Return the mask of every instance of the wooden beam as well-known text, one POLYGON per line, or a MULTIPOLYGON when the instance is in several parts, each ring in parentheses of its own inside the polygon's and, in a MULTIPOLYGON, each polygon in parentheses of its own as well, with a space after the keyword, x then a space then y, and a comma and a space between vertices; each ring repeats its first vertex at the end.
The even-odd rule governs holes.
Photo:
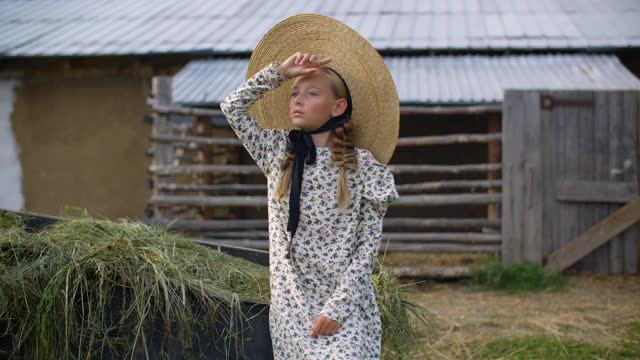
MULTIPOLYGON (((473 143, 484 143, 499 142, 501 139, 501 134, 456 134, 436 136, 406 137, 402 137, 398 139, 397 146, 413 146, 436 145, 450 144, 473 143)), ((236 138, 220 138, 192 136, 164 135, 166 136, 150 136, 149 140, 153 142, 160 142, 164 143, 177 142, 201 144, 216 145, 241 146, 242 144, 240 140, 236 138)))
MULTIPOLYGON (((487 146, 487 158, 488 163, 500 163, 502 160, 501 156, 502 150, 502 142, 490 142, 487 146)), ((490 133, 498 134, 502 137, 501 124, 501 120, 499 114, 491 114, 487 116, 487 132, 490 133)), ((495 219, 500 217, 500 204, 489 204, 487 208, 487 217, 490 219, 495 219)), ((489 171, 487 175, 487 180, 492 183, 499 180, 501 177, 499 171, 489 171)), ((502 192, 496 187, 490 187, 487 191, 490 193, 502 192)))
MULTIPOLYGON (((394 243, 387 243, 383 240, 379 250, 380 253, 386 252, 405 252, 409 251, 424 252, 453 252, 457 253, 461 252, 468 253, 475 252, 492 253, 499 252, 500 245, 470 244, 444 244, 394 243)), ((269 245, 269 240, 263 239, 259 240, 251 239, 237 239, 231 240, 209 239, 200 238, 196 240, 202 244, 213 244, 230 245, 253 248, 260 249, 268 249, 269 245)))
POLYGON ((398 139, 397 146, 414 146, 437 145, 459 144, 474 143, 489 143, 501 141, 502 134, 498 133, 494 133, 490 134, 454 134, 444 135, 428 136, 406 137, 402 137, 398 139))
POLYGON ((500 219, 495 219, 493 220, 481 218, 385 218, 383 221, 384 228, 392 228, 396 227, 409 228, 434 229, 435 228, 462 229, 469 229, 486 227, 489 228, 500 228, 501 224, 500 219))
MULTIPOLYGON (((400 194, 409 194, 424 191, 428 191, 445 189, 476 188, 483 188, 496 187, 498 188, 502 185, 500 180, 489 181, 483 180, 450 180, 445 181, 439 181, 410 184, 405 184, 395 185, 400 194)), ((267 193, 267 184, 209 184, 211 185, 189 184, 163 183, 157 190, 170 191, 206 191, 217 192, 230 191, 267 193)))
POLYGON ((429 173, 447 173, 452 174, 471 173, 484 172, 496 170, 501 170, 502 166, 499 162, 494 164, 474 164, 452 165, 426 165, 422 164, 400 165, 388 165, 393 174, 406 174, 429 173))
MULTIPOLYGON (((152 78, 152 91, 157 103, 161 105, 172 103, 172 78, 168 76, 157 76, 152 78)), ((165 166, 172 163, 175 155, 174 151, 169 144, 152 144, 151 152, 153 155, 152 166, 165 166)), ((172 130, 166 115, 155 113, 151 131, 153 136, 162 136, 171 134, 172 130)), ((154 196, 159 194, 157 187, 169 181, 169 179, 161 174, 152 174, 152 182, 153 186, 152 193, 154 196)), ((152 212, 144 215, 153 217, 157 216, 164 217, 167 210, 156 206, 152 208, 152 212)))
MULTIPOLYGON (((500 228, 500 219, 490 220, 482 218, 384 218, 383 228, 398 228, 431 229, 463 229, 492 228, 500 228)), ((153 219, 147 222, 152 225, 163 226, 173 229, 192 231, 196 232, 201 231, 230 230, 263 229, 268 229, 268 223, 266 219, 235 219, 213 220, 196 220, 174 219, 153 219)))
POLYGON ((502 109, 500 104, 496 105, 477 105, 455 106, 401 106, 400 111, 402 115, 442 115, 465 114, 465 115, 476 114, 501 113, 502 109))
POLYGON ((497 188, 501 187, 501 180, 445 180, 441 181, 437 181, 407 184, 400 184, 396 185, 396 189, 401 193, 425 191, 429 191, 445 189, 474 188, 497 188))
POLYGON ((631 226, 640 220, 640 197, 636 197, 633 201, 616 211, 569 242, 549 255, 545 268, 547 272, 561 271, 566 269, 631 226))
POLYGON ((227 137, 213 137, 191 136, 165 135, 155 135, 153 136, 149 136, 149 140, 152 142, 165 143, 172 143, 176 142, 183 143, 189 143, 205 145, 214 145, 237 146, 242 146, 242 142, 237 138, 227 137))
POLYGON ((202 231, 223 230, 262 229, 268 228, 268 221, 265 219, 235 219, 213 220, 204 220, 164 219, 153 219, 146 222, 151 225, 162 226, 174 230, 202 231))
MULTIPOLYGON (((439 243, 456 243, 479 244, 499 244, 502 236, 498 233, 449 233, 419 232, 409 233, 407 232, 397 233, 383 232, 382 237, 393 242, 439 243)), ((229 232, 220 231, 213 233, 206 233, 202 235, 208 238, 215 238, 232 239, 236 238, 247 239, 265 239, 269 237, 268 231, 254 230, 249 230, 245 231, 227 231, 229 232)))
MULTIPOLYGON (((156 195, 151 198, 150 203, 158 205, 180 205, 203 206, 228 206, 267 207, 267 197, 263 195, 257 196, 240 196, 232 195, 210 196, 180 195, 156 195)), ((467 205, 496 203, 501 201, 501 194, 497 193, 493 194, 472 194, 414 195, 406 195, 402 196, 391 204, 391 206, 425 206, 448 205, 467 205)))
POLYGON ((223 112, 219 109, 211 109, 194 107, 190 107, 172 104, 170 105, 159 103, 152 101, 148 101, 149 105, 151 105, 153 111, 160 114, 175 114, 184 115, 207 116, 218 116, 222 117, 224 116, 223 112))
POLYGON ((227 191, 238 192, 252 192, 267 193, 267 185, 257 184, 186 184, 166 183, 158 187, 158 190, 169 191, 198 191, 221 192, 227 191))
POLYGON ((468 267, 460 266, 430 266, 422 265, 420 266, 393 266, 394 274, 399 277, 418 278, 425 278, 445 280, 446 279, 454 279, 467 278, 471 277, 471 272, 468 267))
POLYGON ((178 165, 180 166, 167 165, 163 166, 159 165, 153 165, 148 168, 148 171, 154 174, 163 175, 190 174, 197 174, 211 172, 215 172, 247 175, 256 174, 263 174, 257 165, 178 165))
MULTIPOLYGON (((256 165, 193 165, 165 166, 153 165, 148 168, 149 172, 162 175, 187 174, 195 174, 207 172, 223 172, 237 174, 261 174, 260 168, 256 165)), ((501 164, 477 164, 455 165, 425 165, 417 164, 415 165, 389 165, 390 170, 395 174, 437 173, 446 173, 455 174, 481 172, 501 169, 501 164)))
POLYGON ((593 202, 616 203, 626 203, 632 200, 638 194, 637 184, 630 182, 613 182, 591 181, 563 180, 565 181, 558 181, 556 185, 556 198, 561 201, 580 202, 593 202))
POLYGON ((439 194, 417 195, 405 195, 401 196, 390 205, 393 206, 424 206, 447 205, 466 205, 481 204, 498 203, 501 201, 502 193, 484 194, 468 193, 470 194, 439 194))
POLYGON ((205 196, 183 195, 155 195, 150 199, 150 203, 156 205, 180 205, 203 206, 237 207, 267 207, 267 196, 205 196))
MULTIPOLYGON (((209 117, 203 116, 193 116, 193 130, 198 137, 210 138, 213 134, 213 129, 209 117)), ((201 146, 196 153, 197 163, 203 165, 208 165, 214 163, 213 148, 210 144, 209 146, 201 146)), ((210 185, 217 181, 216 174, 208 173, 200 173, 197 177, 197 185, 210 185)), ((200 209, 202 218, 214 218, 216 215, 212 208, 200 209)), ((207 196, 207 192, 201 191, 197 195, 203 196, 207 196)))

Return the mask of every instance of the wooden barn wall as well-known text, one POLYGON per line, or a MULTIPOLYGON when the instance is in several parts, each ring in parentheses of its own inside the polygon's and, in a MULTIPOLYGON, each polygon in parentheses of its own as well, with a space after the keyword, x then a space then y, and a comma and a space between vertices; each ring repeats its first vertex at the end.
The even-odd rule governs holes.
MULTIPOLYGON (((618 56, 623 65, 637 77, 640 78, 640 49, 632 49, 630 50, 624 50, 616 52, 616 56, 618 56)), ((640 225, 638 225, 637 237, 636 240, 637 258, 640 259, 640 225)), ((637 120, 638 122, 638 139, 640 139, 640 111, 638 111, 639 116, 637 120)), ((638 141, 638 159, 637 163, 640 164, 640 141, 638 141)), ((638 168, 638 177, 640 180, 640 165, 638 168)), ((640 272, 640 261, 638 267, 638 272, 640 272)))
MULTIPOLYGON (((505 94, 504 132, 503 235, 503 257, 508 264, 525 260, 540 263, 553 251, 560 248, 621 207, 624 201, 609 198, 602 202, 602 189, 592 184, 620 185, 629 183, 637 194, 637 166, 625 157, 638 147, 636 135, 637 125, 627 121, 638 122, 638 96, 636 92, 610 91, 561 91, 507 90, 505 94), (540 94, 571 101, 593 102, 593 106, 557 106, 552 111, 540 109, 540 94), (566 191, 566 184, 584 182, 594 190, 576 198, 566 191), (625 172, 623 166, 626 162, 634 171, 625 172)), ((632 273, 638 270, 636 258, 629 255, 637 251, 637 234, 640 227, 637 223, 571 266, 571 271, 622 272, 632 273)))

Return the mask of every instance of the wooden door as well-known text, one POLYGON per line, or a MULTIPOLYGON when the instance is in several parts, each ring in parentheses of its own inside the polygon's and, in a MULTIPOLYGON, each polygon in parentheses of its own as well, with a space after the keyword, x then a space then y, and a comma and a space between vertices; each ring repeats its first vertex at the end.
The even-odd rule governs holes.
MULTIPOLYGON (((559 91, 537 90, 506 90, 503 108, 503 242, 502 247, 504 262, 508 264, 523 261, 544 263, 548 255, 608 216, 638 195, 638 91, 559 91)), ((637 272, 637 225, 629 228, 573 265, 572 271, 616 272, 637 272)))

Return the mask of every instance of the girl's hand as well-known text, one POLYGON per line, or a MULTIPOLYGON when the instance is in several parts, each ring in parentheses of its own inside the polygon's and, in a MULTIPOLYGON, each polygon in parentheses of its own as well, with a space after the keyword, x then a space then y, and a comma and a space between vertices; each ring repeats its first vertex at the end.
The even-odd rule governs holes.
POLYGON ((315 72, 317 68, 331 61, 331 57, 327 56, 315 55, 308 53, 304 53, 296 52, 281 64, 279 65, 277 69, 280 74, 288 78, 293 78, 298 76, 305 75, 315 72))
POLYGON ((311 338, 317 338, 318 335, 334 335, 341 326, 341 324, 323 315, 317 317, 313 324, 311 331, 311 338))

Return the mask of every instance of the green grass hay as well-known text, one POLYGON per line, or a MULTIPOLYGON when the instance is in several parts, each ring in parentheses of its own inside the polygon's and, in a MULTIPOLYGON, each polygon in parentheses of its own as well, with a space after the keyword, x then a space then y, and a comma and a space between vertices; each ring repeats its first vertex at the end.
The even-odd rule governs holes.
MULTIPOLYGON (((20 218, 12 213, 0 212, 0 357, 48 358, 67 359, 99 357, 105 353, 116 354, 118 358, 145 356, 146 340, 153 331, 160 332, 189 349, 200 326, 211 326, 218 318, 228 325, 229 332, 220 335, 232 346, 239 346, 241 330, 238 326, 246 311, 242 302, 269 303, 269 268, 194 243, 164 229, 126 220, 116 222, 85 217, 65 219, 39 232, 26 232, 20 218), (2 341, 9 342, 12 353, 1 353, 2 341), (114 305, 114 296, 124 300, 114 305), (114 307, 119 316, 113 317, 114 307)), ((383 324, 383 358, 402 358, 413 349, 418 337, 416 322, 429 322, 432 316, 424 309, 407 300, 407 288, 399 284, 390 269, 383 267, 372 277, 383 324)))

